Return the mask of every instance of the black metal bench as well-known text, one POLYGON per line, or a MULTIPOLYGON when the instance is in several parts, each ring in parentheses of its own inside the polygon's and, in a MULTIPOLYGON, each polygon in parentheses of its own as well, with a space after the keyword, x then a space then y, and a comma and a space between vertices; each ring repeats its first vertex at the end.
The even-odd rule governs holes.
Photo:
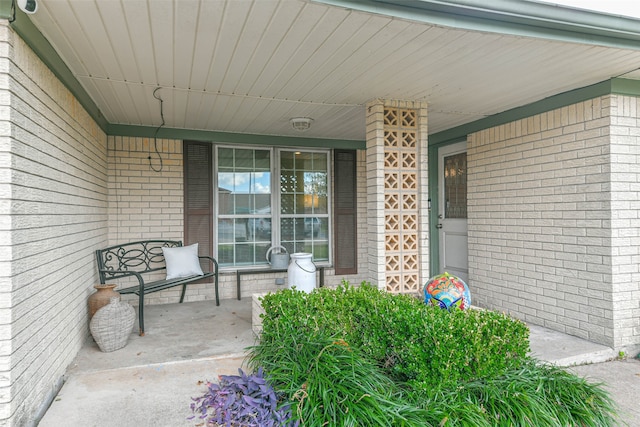
MULTIPOLYGON (((243 275, 258 274, 277 273, 288 272, 288 269, 259 268, 255 269, 238 269, 236 272, 237 299, 241 301, 241 278, 243 275)), ((319 287, 324 287, 324 266, 316 266, 317 271, 319 271, 319 287)))
POLYGON ((138 284, 116 290, 121 294, 136 294, 139 298, 139 316, 140 336, 144 336, 144 296, 147 294, 182 285, 180 303, 182 303, 185 295, 187 285, 200 281, 205 278, 214 277, 216 305, 219 305, 218 278, 218 263, 214 258, 207 256, 199 256, 199 260, 206 260, 209 265, 207 270, 203 269, 204 275, 195 275, 170 279, 153 280, 148 282, 145 281, 145 276, 166 270, 166 266, 162 248, 173 248, 182 246, 182 241, 162 240, 146 240, 119 244, 95 251, 100 281, 103 284, 113 280, 133 276, 137 279, 138 284))

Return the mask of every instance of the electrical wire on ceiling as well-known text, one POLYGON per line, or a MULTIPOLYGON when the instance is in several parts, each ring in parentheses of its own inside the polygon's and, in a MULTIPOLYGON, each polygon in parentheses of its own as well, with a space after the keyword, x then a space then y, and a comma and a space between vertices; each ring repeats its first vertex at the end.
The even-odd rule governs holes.
POLYGON ((157 136, 159 131, 165 124, 163 109, 163 99, 155 94, 162 88, 157 86, 153 92, 153 97, 160 102, 160 111, 161 123, 159 127, 155 131, 153 139, 155 152, 159 160, 160 167, 157 169, 153 166, 152 161, 151 150, 148 157, 150 167, 153 171, 157 172, 161 172, 163 168, 163 162, 161 154, 158 149, 157 136))

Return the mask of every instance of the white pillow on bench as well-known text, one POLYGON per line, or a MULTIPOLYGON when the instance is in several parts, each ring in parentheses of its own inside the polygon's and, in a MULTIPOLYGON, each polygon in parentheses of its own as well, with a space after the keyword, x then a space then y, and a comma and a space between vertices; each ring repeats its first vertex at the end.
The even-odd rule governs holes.
POLYGON ((204 274, 199 262, 198 253, 198 242, 189 246, 169 248, 163 247, 162 249, 166 265, 166 280, 204 274))

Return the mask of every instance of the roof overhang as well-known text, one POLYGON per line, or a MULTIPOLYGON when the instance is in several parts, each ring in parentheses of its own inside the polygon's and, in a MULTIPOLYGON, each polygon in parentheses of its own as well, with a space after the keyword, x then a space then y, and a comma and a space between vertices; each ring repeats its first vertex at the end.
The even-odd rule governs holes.
MULTIPOLYGON (((216 2, 215 14, 206 16, 226 45, 235 45, 225 64, 213 60, 182 62, 186 72, 175 71, 172 76, 150 80, 142 73, 117 75, 82 52, 90 48, 122 65, 133 59, 119 51, 144 52, 153 49, 158 27, 148 27, 147 42, 130 37, 130 46, 113 45, 110 40, 114 33, 131 32, 138 19, 158 20, 166 31, 163 40, 171 42, 173 51, 197 51, 198 31, 189 40, 183 33, 184 25, 161 24, 167 13, 175 21, 204 19, 207 10, 190 11, 186 6, 203 7, 197 0, 168 0, 164 2, 135 2, 148 16, 127 15, 127 23, 103 17, 128 12, 122 2, 91 3, 68 0, 43 0, 37 15, 28 16, 12 7, 12 0, 0 0, 0 14, 59 78, 107 134, 254 143, 364 148, 364 105, 371 99, 415 99, 429 103, 430 139, 432 143, 448 142, 472 131, 533 112, 625 87, 627 91, 637 91, 640 65, 640 20, 561 7, 540 2, 503 0, 490 1, 280 0, 250 4, 254 7, 270 5, 268 21, 247 8, 246 15, 233 0, 216 2), (219 85, 251 88, 252 92, 236 93, 208 83, 192 88, 186 78, 205 63, 210 63, 208 73, 215 74, 240 58, 264 56, 264 61, 245 62, 243 76, 228 75, 219 85), (176 106, 166 125, 159 125, 157 106, 150 93, 159 86, 166 95, 165 104, 176 106), (310 131, 302 135, 288 126, 288 119, 296 114, 317 118, 310 131), (278 49, 287 42, 295 54, 277 70, 268 60, 282 54, 278 49), (223 110, 216 109, 221 100, 235 107, 233 119, 217 120, 223 110), (187 121, 179 108, 196 111, 198 101, 203 107, 196 113, 204 118, 200 121, 187 121), (312 23, 315 18, 317 25, 305 27, 296 24, 301 21, 312 23), (266 82, 264 68, 268 66, 274 69, 266 82), (282 11, 293 10, 298 14, 292 18, 282 11), (260 22, 261 33, 250 32, 260 22), (114 95, 126 96, 126 103, 114 95), (285 31, 273 32, 285 25, 285 31)), ((175 68, 176 54, 137 67, 175 68)), ((223 46, 211 39, 211 51, 199 49, 198 55, 214 54, 223 46)))

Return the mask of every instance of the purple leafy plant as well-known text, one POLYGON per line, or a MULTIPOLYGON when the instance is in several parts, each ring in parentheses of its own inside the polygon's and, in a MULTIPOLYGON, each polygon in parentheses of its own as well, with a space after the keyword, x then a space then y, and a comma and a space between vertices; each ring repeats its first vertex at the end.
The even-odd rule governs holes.
MULTIPOLYGON (((239 368, 239 375, 219 376, 219 383, 208 383, 208 391, 201 397, 194 398, 190 409, 201 419, 205 419, 208 427, 297 427, 300 422, 291 419, 291 411, 288 404, 281 405, 275 391, 265 380, 262 368, 259 368, 257 373, 247 374, 239 368)), ((196 418, 195 414, 190 419, 196 418)))

